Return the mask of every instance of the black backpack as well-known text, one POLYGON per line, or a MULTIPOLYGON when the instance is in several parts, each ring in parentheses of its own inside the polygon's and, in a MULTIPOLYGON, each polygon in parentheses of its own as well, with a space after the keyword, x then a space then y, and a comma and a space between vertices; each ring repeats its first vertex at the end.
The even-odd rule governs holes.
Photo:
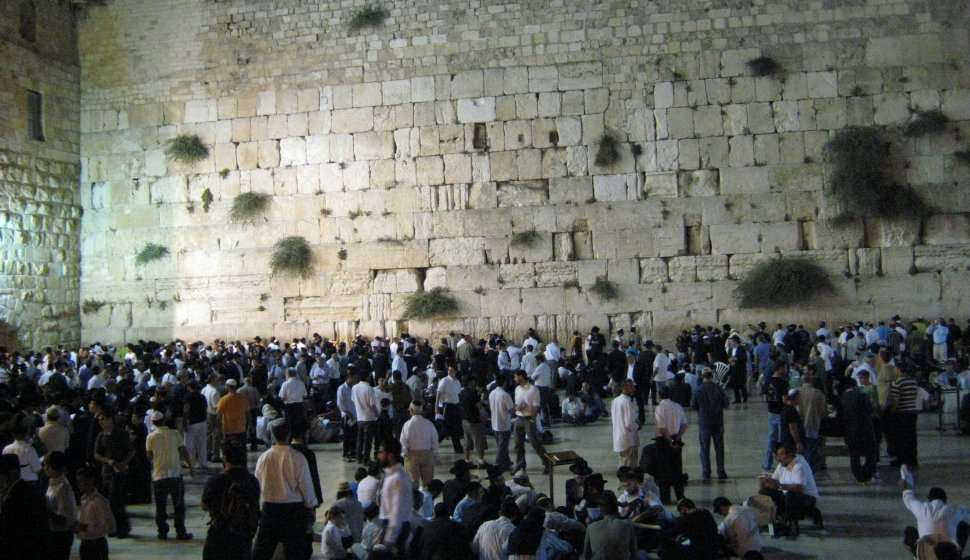
POLYGON ((256 533, 259 517, 259 491, 257 485, 248 485, 246 480, 231 479, 228 486, 223 494, 218 513, 212 521, 218 528, 227 530, 233 534, 252 536, 256 533))

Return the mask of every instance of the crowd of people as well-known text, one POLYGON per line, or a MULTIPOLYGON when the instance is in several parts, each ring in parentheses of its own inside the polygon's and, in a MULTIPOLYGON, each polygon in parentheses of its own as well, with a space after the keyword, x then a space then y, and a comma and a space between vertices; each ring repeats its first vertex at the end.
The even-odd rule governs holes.
MULTIPOLYGON (((521 558, 633 558, 652 549, 662 558, 760 557, 760 527, 769 523, 778 534, 798 535, 800 519, 823 525, 815 474, 825 468, 824 438, 844 437, 855 479, 862 485, 878 481, 876 465, 885 453, 895 467, 919 468, 915 415, 926 406, 939 406, 946 387, 970 388, 966 359, 970 331, 944 319, 903 321, 898 316, 884 322, 847 324, 831 330, 822 322, 813 333, 799 325, 696 327, 683 331, 669 348, 645 339, 633 328, 606 335, 594 326, 586 336, 576 332, 562 346, 531 329, 519 341, 493 333, 480 340, 453 332, 436 343, 407 336, 334 342, 315 334, 308 339, 156 343, 141 341, 117 349, 103 344, 20 353, 0 349, 0 489, 0 548, 18 558, 67 558, 77 539, 82 560, 108 558, 110 539, 130 536, 127 505, 154 502, 157 539, 170 538, 169 509, 176 542, 193 540, 185 525, 185 471, 208 475, 201 502, 210 519, 203 558, 270 558, 281 544, 288 559, 310 558, 316 539, 324 558, 454 558, 471 553, 482 560, 521 558), (766 452, 757 496, 740 505, 719 496, 711 506, 724 522, 686 497, 682 457, 689 428, 697 432, 702 484, 726 479, 723 411, 752 397, 767 404, 766 452), (547 450, 554 420, 575 425, 611 421, 618 466, 616 492, 583 460, 572 465, 564 504, 556 504, 530 484, 527 444, 538 458, 531 471, 548 473, 547 450), (340 441, 343 459, 358 466, 356 479, 339 485, 320 534, 313 533, 316 510, 326 501, 312 443, 340 441), (436 478, 435 468, 449 440, 454 460, 448 481, 436 478), (642 440, 649 405, 653 413, 653 437, 642 440), (261 453, 251 474, 247 450, 261 453), (495 454, 485 454, 493 437, 495 454)), ((935 531, 961 548, 967 533, 965 510, 950 507, 932 491, 926 508, 911 493, 904 496, 920 527, 906 533, 912 547, 935 531), (950 512, 944 530, 919 520, 929 510, 950 512)))

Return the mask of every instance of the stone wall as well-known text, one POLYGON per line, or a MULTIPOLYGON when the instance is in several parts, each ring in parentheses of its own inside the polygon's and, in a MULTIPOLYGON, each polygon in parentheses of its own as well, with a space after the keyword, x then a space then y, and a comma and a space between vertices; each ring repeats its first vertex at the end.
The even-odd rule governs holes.
POLYGON ((360 5, 288 0, 170 1, 114 0, 106 7, 88 7, 80 29, 83 76, 81 126, 83 226, 82 298, 108 302, 102 310, 82 317, 84 340, 283 334, 391 334, 405 328, 425 336, 444 330, 521 332, 529 326, 560 337, 576 328, 635 326, 662 339, 686 324, 738 323, 771 318, 796 321, 960 312, 970 277, 970 166, 958 160, 970 114, 970 21, 959 2, 757 0, 749 2, 607 0, 536 3, 395 1, 382 3, 391 16, 380 27, 354 32, 347 25, 360 5), (941 109, 951 120, 945 133, 915 140, 894 135, 899 177, 937 207, 928 219, 868 220, 833 228, 822 147, 833 131, 852 125, 902 126, 918 111, 941 109), (739 309, 732 290, 750 266, 777 253, 806 255, 831 270, 838 288, 818 302, 781 312, 739 309), (401 312, 407 294, 438 286, 449 286, 461 303, 459 317, 430 323, 405 322, 401 312), (270 275, 272 244, 285 235, 303 235, 314 248, 314 273, 306 279, 270 275), (210 157, 189 167, 166 160, 164 142, 178 134, 198 134, 210 147, 210 157), (242 191, 271 194, 270 208, 253 223, 230 222, 232 199, 242 191), (778 77, 754 77, 746 62, 767 55, 784 67, 778 77), (618 160, 602 167, 595 162, 601 138, 607 131, 617 138, 618 160), (149 241, 167 246, 171 255, 143 267, 134 256, 149 241), (600 276, 618 285, 619 299, 602 302, 588 290, 600 276), (535 230, 539 240, 529 246, 511 246, 511 234, 535 230), (214 198, 207 211, 201 203, 206 191, 214 198))
POLYGON ((0 3, 0 247, 3 257, 0 267, 0 345, 15 348, 34 348, 62 343, 77 343, 80 338, 79 297, 81 208, 78 192, 80 138, 79 133, 80 95, 74 12, 59 0, 13 0, 0 3), (43 94, 44 141, 30 140, 27 131, 27 90, 43 94), (37 24, 34 36, 21 34, 21 10, 32 10, 37 24))

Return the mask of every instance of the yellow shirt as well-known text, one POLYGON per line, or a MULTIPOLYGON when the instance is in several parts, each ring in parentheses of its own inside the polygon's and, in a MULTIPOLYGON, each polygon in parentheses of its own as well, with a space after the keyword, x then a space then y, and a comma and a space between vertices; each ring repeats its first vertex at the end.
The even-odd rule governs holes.
POLYGON ((179 448, 183 445, 181 436, 179 432, 167 427, 159 426, 146 439, 146 449, 152 456, 153 471, 152 480, 180 477, 181 460, 179 452, 179 448))

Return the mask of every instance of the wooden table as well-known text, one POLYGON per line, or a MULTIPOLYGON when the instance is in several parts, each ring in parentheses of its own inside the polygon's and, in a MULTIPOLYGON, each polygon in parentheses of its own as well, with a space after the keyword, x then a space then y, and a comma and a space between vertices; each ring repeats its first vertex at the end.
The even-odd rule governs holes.
POLYGON ((546 453, 544 458, 549 468, 549 497, 555 504, 554 493, 554 471, 556 466, 576 464, 585 460, 571 449, 546 453))

